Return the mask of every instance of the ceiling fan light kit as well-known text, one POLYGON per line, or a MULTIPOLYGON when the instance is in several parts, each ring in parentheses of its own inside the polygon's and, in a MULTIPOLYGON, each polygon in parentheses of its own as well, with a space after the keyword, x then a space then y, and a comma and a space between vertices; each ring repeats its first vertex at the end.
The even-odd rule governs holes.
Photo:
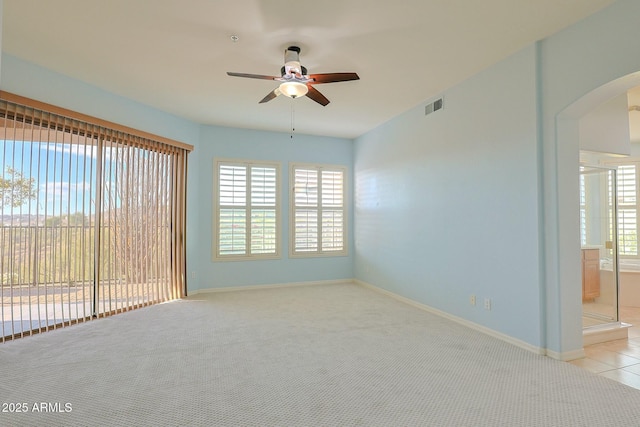
POLYGON ((269 101, 282 94, 291 98, 295 98, 306 96, 321 105, 326 106, 330 101, 316 89, 312 86, 318 84, 358 80, 359 76, 355 73, 336 73, 314 74, 307 74, 307 69, 300 64, 299 58, 300 48, 296 46, 290 46, 285 50, 284 55, 285 63, 281 70, 281 77, 242 73, 226 72, 230 76, 259 79, 272 80, 282 82, 279 86, 262 99, 259 103, 264 103, 269 101))
POLYGON ((301 96, 305 96, 308 92, 308 88, 307 85, 300 82, 294 81, 290 81, 288 82, 284 82, 280 84, 279 89, 282 94, 287 96, 291 98, 296 98, 301 96))

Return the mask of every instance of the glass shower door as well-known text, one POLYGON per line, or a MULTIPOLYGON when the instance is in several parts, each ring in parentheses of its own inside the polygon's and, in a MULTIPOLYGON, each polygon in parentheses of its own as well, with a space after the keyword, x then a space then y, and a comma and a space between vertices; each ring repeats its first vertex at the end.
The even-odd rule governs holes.
POLYGON ((617 214, 616 197, 616 170, 612 169, 585 166, 580 168, 580 217, 583 323, 584 328, 594 327, 619 321, 618 306, 617 214))

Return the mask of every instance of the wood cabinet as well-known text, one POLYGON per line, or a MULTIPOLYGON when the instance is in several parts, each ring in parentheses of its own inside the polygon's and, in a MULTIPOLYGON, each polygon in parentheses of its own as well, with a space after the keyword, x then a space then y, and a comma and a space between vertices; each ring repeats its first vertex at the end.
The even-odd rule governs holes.
POLYGON ((581 249, 582 257, 582 300, 590 300, 600 296, 600 264, 599 249, 581 249))

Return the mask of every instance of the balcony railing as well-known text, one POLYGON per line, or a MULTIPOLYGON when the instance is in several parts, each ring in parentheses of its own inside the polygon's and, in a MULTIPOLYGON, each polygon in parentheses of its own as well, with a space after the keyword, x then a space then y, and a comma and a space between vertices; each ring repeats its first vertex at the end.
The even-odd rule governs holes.
MULTIPOLYGON (((57 327, 129 310, 169 299, 170 271, 159 263, 160 257, 145 256, 154 252, 154 247, 144 247, 144 251, 129 254, 129 259, 123 259, 123 254, 114 254, 114 249, 123 245, 113 245, 112 230, 107 225, 97 228, 93 225, 36 225, 0 226, 0 276, 2 280, 0 287, 0 306, 1 340, 11 337, 28 335, 57 327), (101 233, 102 240, 99 270, 95 269, 95 234, 97 229, 101 233), (138 266, 138 271, 131 271, 131 266, 138 266), (134 259, 144 254, 146 259, 134 259)), ((167 233, 166 227, 159 227, 157 234, 167 233)))

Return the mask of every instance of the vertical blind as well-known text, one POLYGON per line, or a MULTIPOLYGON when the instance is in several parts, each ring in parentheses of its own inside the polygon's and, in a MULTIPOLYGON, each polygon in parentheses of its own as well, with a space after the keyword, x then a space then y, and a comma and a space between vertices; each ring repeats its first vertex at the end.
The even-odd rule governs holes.
POLYGON ((84 120, 86 116, 38 103, 0 100, 0 178, 0 245, 1 303, 2 340, 28 335, 181 297, 185 295, 185 202, 187 155, 191 148, 185 144, 169 142, 98 120, 84 120))

